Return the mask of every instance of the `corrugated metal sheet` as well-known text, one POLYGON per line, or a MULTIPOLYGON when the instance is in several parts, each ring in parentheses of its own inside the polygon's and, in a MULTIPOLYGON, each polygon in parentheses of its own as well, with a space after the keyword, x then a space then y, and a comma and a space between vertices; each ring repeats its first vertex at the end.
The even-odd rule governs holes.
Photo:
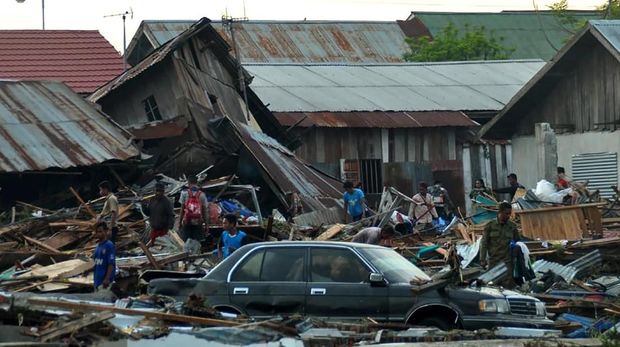
POLYGON ((587 154, 573 155, 571 164, 572 166, 572 179, 578 181, 588 181, 588 189, 593 190, 600 190, 601 197, 610 198, 615 194, 610 186, 618 186, 618 166, 617 153, 591 153, 587 154))
POLYGON ((612 46, 616 51, 620 52, 620 20, 592 20, 588 23, 605 38, 612 46))
POLYGON ((350 127, 355 128, 416 128, 439 127, 460 127, 477 126, 478 124, 462 112, 340 112, 336 113, 330 112, 321 112, 313 113, 302 112, 298 113, 273 113, 281 125, 288 126, 310 127, 315 126, 319 127, 346 128, 350 127))
POLYGON ((108 119, 93 106, 60 82, 10 81, 0 81, 0 172, 18 172, 51 168, 64 168, 97 164, 110 160, 125 160, 139 155, 139 151, 131 144, 130 135, 108 119))
MULTIPOLYGON (((546 60, 550 60, 572 35, 570 27, 562 23, 561 18, 551 11, 507 11, 498 13, 465 13, 443 12, 414 12, 408 19, 413 20, 419 20, 433 35, 437 35, 451 22, 460 32, 464 31, 466 26, 473 27, 483 26, 487 31, 493 33, 496 38, 502 38, 501 42, 504 46, 515 49, 510 57, 514 59, 527 59, 538 58, 546 60)), ((571 15, 575 16, 578 20, 600 19, 600 13, 595 11, 571 11, 571 15)))
POLYGON ((341 182, 317 170, 299 158, 276 140, 263 133, 252 128, 229 119, 211 121, 209 131, 217 138, 222 146, 231 153, 238 153, 242 156, 251 159, 259 169, 264 180, 271 186, 274 193, 285 207, 289 203, 285 197, 288 192, 298 191, 301 199, 307 211, 321 210, 340 205, 336 200, 342 199, 341 182))
MULTIPOLYGON (((241 57, 241 63, 277 63, 358 62, 362 63, 377 62, 403 62, 402 57, 408 50, 405 40, 405 35, 396 21, 386 22, 275 21, 246 21, 235 24, 235 36, 241 57)), ((134 48, 142 35, 147 37, 153 48, 157 48, 181 33, 192 25, 195 21, 144 21, 128 47, 128 56, 138 60, 144 57, 132 56, 134 48)), ((214 21, 213 25, 232 47, 230 31, 220 22, 214 21)))
POLYGON ((255 76, 251 86, 254 91, 273 112, 309 112, 438 111, 500 111, 510 99, 545 63, 539 60, 518 61, 450 62, 439 63, 342 65, 328 64, 244 64, 245 69, 255 76))

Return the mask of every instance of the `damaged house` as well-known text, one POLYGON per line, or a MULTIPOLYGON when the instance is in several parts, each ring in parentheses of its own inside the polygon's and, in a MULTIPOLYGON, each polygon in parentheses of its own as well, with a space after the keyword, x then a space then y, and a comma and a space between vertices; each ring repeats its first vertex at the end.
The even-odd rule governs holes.
POLYGON ((513 170, 518 173, 521 183, 532 189, 541 178, 555 179, 555 160, 545 160, 557 155, 557 165, 565 168, 566 174, 574 180, 589 181, 588 187, 593 190, 599 189, 602 197, 610 197, 614 194, 611 186, 617 186, 620 169, 618 165, 618 152, 620 148, 620 55, 620 21, 616 20, 589 21, 585 28, 565 45, 511 100, 501 112, 481 129, 479 135, 486 138, 507 139, 512 143, 513 170), (536 123, 548 123, 555 133, 556 148, 535 130, 536 123))
POLYGON ((209 19, 203 18, 185 31, 158 48, 130 69, 91 95, 89 99, 99 104, 106 113, 132 133, 135 139, 140 141, 143 151, 152 155, 155 170, 173 176, 199 172, 214 164, 208 176, 217 177, 234 173, 243 180, 270 189, 261 193, 264 202, 274 200, 285 207, 289 203, 286 194, 298 189, 308 209, 331 207, 341 195, 339 182, 309 166, 297 158, 285 145, 293 145, 272 114, 248 86, 251 77, 229 53, 231 48, 212 26, 209 19), (232 145, 231 138, 237 139, 232 145), (279 158, 272 163, 275 155, 279 158))
POLYGON ((53 196, 57 193, 66 196, 69 187, 95 187, 98 182, 111 176, 111 171, 115 168, 120 171, 132 171, 136 166, 126 161, 140 156, 140 151, 132 144, 131 135, 111 120, 93 105, 85 100, 63 83, 48 81, 6 81, 0 81, 0 194, 0 207, 5 208, 13 205, 16 200, 27 201, 40 201, 42 206, 60 203, 61 199, 53 196))

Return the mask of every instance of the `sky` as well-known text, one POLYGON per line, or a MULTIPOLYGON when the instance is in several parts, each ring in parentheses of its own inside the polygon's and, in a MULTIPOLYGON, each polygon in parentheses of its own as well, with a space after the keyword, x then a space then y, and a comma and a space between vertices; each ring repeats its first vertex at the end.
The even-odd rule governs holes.
MULTIPOLYGON (((104 17, 133 10, 133 18, 128 16, 126 20, 127 45, 142 20, 155 19, 175 19, 196 20, 202 17, 218 20, 225 14, 236 18, 245 17, 251 20, 343 20, 404 20, 413 11, 491 12, 505 10, 533 10, 536 5, 541 11, 556 0, 244 0, 45 0, 45 29, 70 29, 99 30, 122 54, 123 44, 123 25, 121 16, 104 17)), ((0 29, 41 29, 41 8, 42 0, 21 0, 21 4, 14 0, 0 0, 0 29)), ((569 0, 569 8, 574 9, 593 9, 604 0, 569 0)))

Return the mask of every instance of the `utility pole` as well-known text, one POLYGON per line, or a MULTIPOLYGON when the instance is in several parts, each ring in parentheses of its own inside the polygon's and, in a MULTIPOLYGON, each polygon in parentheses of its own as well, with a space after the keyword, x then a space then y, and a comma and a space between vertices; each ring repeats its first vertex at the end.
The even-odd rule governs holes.
POLYGON ((238 78, 239 88, 243 95, 245 105, 246 117, 249 122, 250 119, 250 115, 247 94, 246 87, 246 83, 244 71, 241 63, 237 46, 235 36, 234 24, 239 22, 248 21, 247 17, 235 18, 227 16, 222 16, 222 23, 227 26, 230 32, 234 55, 236 61, 238 74, 238 78))
POLYGON ((104 18, 113 17, 118 17, 118 16, 122 17, 123 27, 123 56, 124 70, 127 70, 127 60, 125 55, 126 51, 126 18, 128 14, 132 20, 133 18, 134 11, 130 8, 130 10, 123 13, 113 14, 109 15, 105 15, 104 18))
MULTIPOLYGON (((42 30, 45 30, 45 0, 41 0, 42 16, 42 30)), ((24 0, 16 0, 17 3, 23 3, 26 1, 24 0)))

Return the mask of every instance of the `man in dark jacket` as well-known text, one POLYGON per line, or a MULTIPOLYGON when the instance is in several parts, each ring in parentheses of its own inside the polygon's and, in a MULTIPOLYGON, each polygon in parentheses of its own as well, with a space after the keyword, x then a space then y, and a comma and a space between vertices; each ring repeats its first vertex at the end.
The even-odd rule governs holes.
POLYGON ((150 240, 149 245, 154 244, 156 238, 166 235, 169 230, 173 228, 175 219, 172 202, 164 195, 165 187, 163 183, 157 182, 155 189, 155 195, 148 206, 149 221, 151 226, 150 240))
POLYGON ((508 187, 500 188, 494 190, 495 193, 500 194, 506 193, 510 194, 510 201, 512 201, 513 200, 517 190, 521 188, 521 189, 525 189, 525 187, 518 182, 518 179, 516 174, 512 173, 507 176, 509 184, 509 186, 508 187))

